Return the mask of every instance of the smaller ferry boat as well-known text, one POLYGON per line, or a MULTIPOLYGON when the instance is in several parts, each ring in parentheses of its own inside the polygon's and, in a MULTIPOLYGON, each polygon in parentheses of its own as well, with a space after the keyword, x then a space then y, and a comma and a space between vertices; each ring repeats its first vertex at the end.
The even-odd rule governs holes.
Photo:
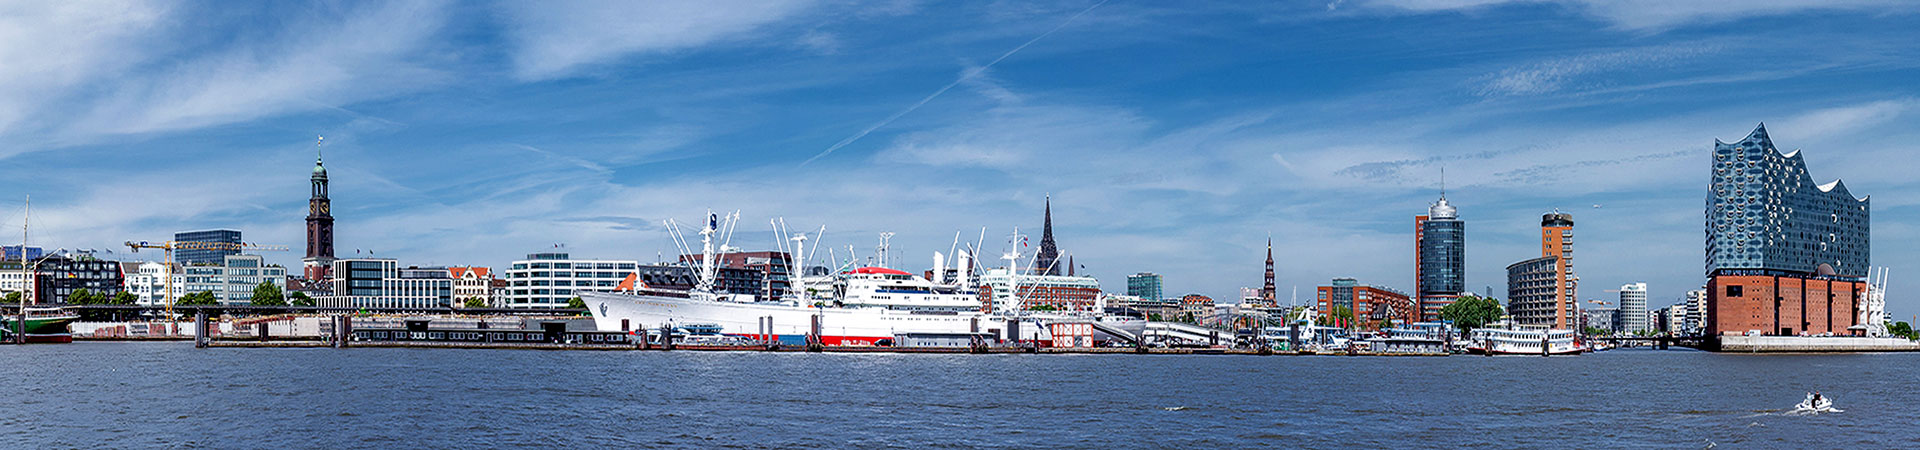
POLYGON ((1510 355, 1576 355, 1585 351, 1577 342, 1574 330, 1567 330, 1531 327, 1517 328, 1486 328, 1473 330, 1467 346, 1468 352, 1475 354, 1510 355))
MULTIPOLYGON (((77 315, 60 308, 36 308, 28 307, 25 322, 24 333, 26 343, 72 343, 72 336, 68 325, 78 319, 77 315)), ((14 333, 22 329, 19 324, 20 318, 16 315, 8 315, 0 320, 0 336, 8 343, 15 342, 14 333)))

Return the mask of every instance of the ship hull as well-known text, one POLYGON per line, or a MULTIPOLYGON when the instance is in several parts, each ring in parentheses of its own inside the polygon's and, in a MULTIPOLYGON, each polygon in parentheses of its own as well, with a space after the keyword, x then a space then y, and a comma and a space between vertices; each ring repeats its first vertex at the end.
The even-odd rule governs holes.
POLYGON ((1035 320, 971 312, 945 313, 919 313, 878 308, 818 308, 784 304, 736 302, 622 293, 586 293, 581 296, 600 331, 629 331, 695 324, 719 325, 723 334, 753 339, 768 339, 784 345, 804 345, 816 319, 820 321, 820 336, 822 345, 868 346, 881 344, 902 334, 919 333, 988 333, 999 339, 1008 338, 1009 322, 1020 321, 1020 341, 1045 341, 1044 328, 1035 320), (771 317, 771 331, 761 322, 771 317))
MULTIPOLYGON (((73 341, 68 325, 77 318, 71 316, 53 317, 30 317, 26 319, 25 339, 26 343, 68 343, 73 341)), ((0 336, 4 336, 5 342, 13 342, 13 333, 17 328, 12 318, 0 322, 0 336)))

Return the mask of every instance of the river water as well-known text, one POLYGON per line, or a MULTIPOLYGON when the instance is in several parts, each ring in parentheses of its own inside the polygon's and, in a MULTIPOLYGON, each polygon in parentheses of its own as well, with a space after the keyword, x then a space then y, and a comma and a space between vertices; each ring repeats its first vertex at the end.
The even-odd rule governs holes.
POLYGON ((8 448, 52 447, 315 448, 467 447, 892 448, 1223 448, 1256 447, 1353 448, 1707 448, 1912 448, 1920 437, 1920 393, 1915 393, 1920 354, 1733 355, 1686 351, 1623 350, 1573 357, 1483 357, 1411 358, 1097 355, 952 355, 373 349, 195 349, 188 343, 83 343, 0 348, 0 392, 12 393, 14 410, 0 416, 0 431, 8 448), (1802 417, 1783 413, 1811 390, 1823 391, 1845 412, 1802 417))

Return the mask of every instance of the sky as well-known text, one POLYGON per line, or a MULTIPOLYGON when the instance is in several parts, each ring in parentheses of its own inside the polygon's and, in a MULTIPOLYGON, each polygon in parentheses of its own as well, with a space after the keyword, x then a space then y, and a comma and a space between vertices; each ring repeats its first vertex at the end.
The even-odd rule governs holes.
POLYGON ((123 241, 166 241, 176 230, 238 228, 253 242, 293 247, 268 258, 294 268, 302 254, 307 185, 319 135, 330 176, 338 254, 399 258, 403 265, 505 265, 529 253, 561 249, 581 258, 655 259, 675 252, 662 220, 698 223, 709 210, 742 214, 732 245, 754 251, 774 248, 769 221, 779 217, 797 231, 827 230, 809 243, 866 257, 889 231, 896 267, 921 271, 957 240, 980 244, 988 258, 1004 253, 1015 227, 1037 245, 1044 199, 1051 194, 1058 244, 1109 291, 1124 291, 1126 274, 1160 272, 1169 296, 1196 292, 1227 300, 1261 283, 1266 240, 1272 238, 1282 300, 1312 301, 1314 288, 1338 276, 1409 292, 1413 289, 1413 219, 1444 191, 1468 225, 1467 286, 1504 297, 1506 265, 1537 256, 1539 215, 1556 209, 1573 214, 1582 299, 1612 301, 1621 283, 1649 282, 1650 304, 1663 307, 1704 282, 1704 208, 1713 141, 1740 139, 1763 121, 1781 150, 1803 149, 1814 179, 1844 179, 1854 194, 1872 196, 1873 265, 1892 268, 1889 310, 1900 319, 1920 314, 1920 290, 1898 280, 1920 277, 1914 222, 1920 215, 1920 181, 1910 174, 1920 153, 1920 5, 1876 0, 1641 1, 1355 0, 1283 2, 659 0, 647 2, 0 2, 0 201, 0 223, 21 224, 31 195, 30 243, 51 248, 114 250, 114 259, 158 259, 151 251, 128 255, 123 241))

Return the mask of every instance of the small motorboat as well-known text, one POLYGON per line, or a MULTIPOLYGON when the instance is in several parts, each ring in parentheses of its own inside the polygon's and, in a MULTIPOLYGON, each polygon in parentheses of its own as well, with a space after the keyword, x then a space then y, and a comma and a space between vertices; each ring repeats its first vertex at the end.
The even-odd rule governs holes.
POLYGON ((1832 413, 1843 412, 1843 410, 1833 408, 1833 403, 1831 399, 1815 393, 1809 393, 1805 399, 1799 404, 1795 406, 1794 412, 1805 413, 1832 413))

